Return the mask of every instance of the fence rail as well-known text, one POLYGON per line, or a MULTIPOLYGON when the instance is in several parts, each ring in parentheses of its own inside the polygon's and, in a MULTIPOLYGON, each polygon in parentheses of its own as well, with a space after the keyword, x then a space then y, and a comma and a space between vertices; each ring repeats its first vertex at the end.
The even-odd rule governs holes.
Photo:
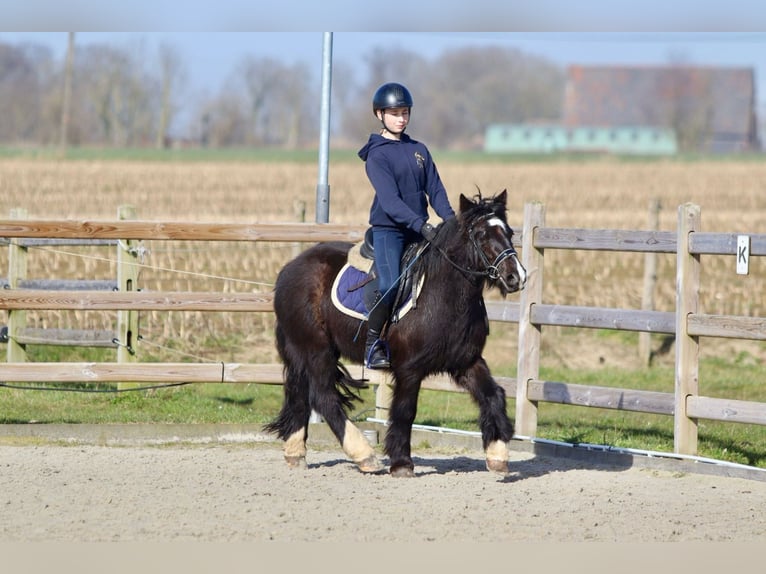
MULTIPOLYGON (((739 233, 704 233, 699 230, 699 207, 690 204, 679 206, 677 232, 546 228, 543 204, 525 204, 522 232, 515 237, 528 272, 527 288, 521 292, 519 302, 486 301, 490 321, 518 323, 517 378, 499 377, 498 381, 516 401, 516 426, 518 435, 536 436, 538 402, 545 402, 661 414, 674 417, 674 451, 680 454, 697 454, 697 419, 766 425, 766 403, 699 396, 699 337, 724 337, 766 341, 766 318, 699 314, 700 254, 737 255, 739 233), (539 379, 541 331, 546 326, 620 330, 676 335, 675 391, 671 393, 584 385, 539 379), (545 253, 549 249, 676 253, 676 312, 544 304, 542 300, 545 253)), ((131 221, 37 221, 0 219, 0 240, 35 241, 51 238, 74 240, 122 240, 265 241, 291 242, 360 241, 366 227, 322 224, 225 224, 131 221)), ((273 312, 272 293, 225 293, 17 289, 7 289, 0 292, 0 308, 10 312, 26 310, 149 310, 273 312)), ((0 364, 0 379, 19 381, 108 382, 128 380, 138 382, 233 382, 282 383, 282 365, 217 363, 201 364, 179 363, 12 363, 0 364)), ((749 256, 766 256, 766 235, 750 234, 749 256)), ((423 389, 458 390, 446 377, 433 377, 424 382, 423 389)), ((363 374, 382 389, 387 385, 382 374, 367 371, 363 374)), ((351 373, 361 374, 358 366, 350 365, 351 373)))
POLYGON ((360 241, 367 227, 335 224, 289 223, 250 224, 226 223, 193 223, 142 221, 83 221, 61 220, 0 220, 0 237, 13 238, 50 238, 69 239, 158 240, 303 242, 360 241))

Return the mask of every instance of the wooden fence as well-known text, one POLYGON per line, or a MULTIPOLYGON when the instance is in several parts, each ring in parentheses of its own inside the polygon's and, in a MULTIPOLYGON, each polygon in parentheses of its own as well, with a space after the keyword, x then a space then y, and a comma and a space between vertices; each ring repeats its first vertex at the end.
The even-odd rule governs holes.
MULTIPOLYGON (((137 290, 139 250, 131 241, 111 239, 50 238, 0 239, 0 244, 8 243, 8 275, 0 280, 0 289, 25 289, 51 291, 130 291, 137 290), (117 274, 115 280, 80 280, 51 278, 41 279, 27 279, 28 252, 31 247, 46 247, 81 246, 94 247, 103 245, 116 247, 117 274)), ((117 362, 131 362, 136 358, 133 349, 135 335, 138 331, 138 314, 135 310, 122 308, 117 311, 117 330, 51 329, 27 326, 26 310, 16 310, 9 313, 6 337, 8 345, 7 362, 23 362, 27 361, 26 346, 30 344, 51 344, 67 346, 112 347, 117 349, 117 362)), ((133 206, 123 206, 118 209, 118 219, 124 220, 137 218, 133 206)), ((10 217, 15 220, 27 219, 27 210, 13 209, 10 217)))
MULTIPOLYGON (((515 419, 518 436, 536 436, 538 403, 544 402, 661 414, 674 417, 674 451, 681 454, 697 454, 697 419, 705 419, 766 425, 766 403, 705 397, 698 394, 699 338, 703 336, 766 340, 766 319, 698 313, 701 259, 702 254, 730 255, 734 258, 766 255, 766 236, 701 232, 699 222, 700 208, 691 204, 679 206, 677 231, 592 230, 545 227, 545 211, 541 203, 525 204, 522 232, 518 236, 529 281, 518 302, 486 302, 490 320, 518 323, 519 342, 517 378, 498 377, 498 381, 516 401, 515 419), (547 325, 676 335, 675 393, 669 393, 574 384, 539 379, 541 329, 547 325), (676 312, 554 305, 542 303, 545 251, 563 249, 677 254, 676 312)), ((135 221, 99 222, 95 221, 0 220, 0 238, 55 238, 84 239, 319 242, 335 240, 360 241, 366 227, 328 224, 219 224, 135 221)), ((0 380, 35 382, 54 380, 64 382, 248 382, 282 384, 282 370, 279 364, 107 363, 0 363, 0 380)), ((0 293, 0 308, 10 312, 29 310, 152 310, 272 312, 271 294, 131 291, 111 292, 24 290, 9 289, 0 293)), ((379 372, 364 372, 378 387, 378 407, 382 409, 390 388, 379 372)), ((423 388, 450 391, 458 389, 445 378, 435 377, 424 382, 423 388)), ((358 366, 349 368, 358 377, 358 366)))

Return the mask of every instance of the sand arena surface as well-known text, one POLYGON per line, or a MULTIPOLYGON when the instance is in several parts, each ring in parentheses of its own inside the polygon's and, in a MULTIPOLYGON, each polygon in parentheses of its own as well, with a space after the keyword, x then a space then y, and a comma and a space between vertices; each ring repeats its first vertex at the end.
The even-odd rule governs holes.
POLYGON ((604 541, 617 542, 713 541, 753 542, 766 540, 766 481, 644 468, 634 465, 602 466, 580 461, 511 451, 510 473, 504 477, 486 471, 482 453, 474 449, 456 453, 437 448, 413 449, 416 478, 405 479, 363 474, 333 445, 309 447, 307 470, 290 470, 283 461, 280 443, 266 441, 235 444, 178 444, 122 446, 27 444, 0 444, 0 542, 31 541, 68 542, 99 541, 261 541, 410 542, 533 541, 562 542, 604 541))

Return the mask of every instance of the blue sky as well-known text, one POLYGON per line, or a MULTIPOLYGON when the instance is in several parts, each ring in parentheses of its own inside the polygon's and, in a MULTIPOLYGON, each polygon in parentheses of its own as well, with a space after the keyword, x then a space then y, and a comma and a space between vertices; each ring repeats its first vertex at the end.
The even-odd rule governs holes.
MULTIPOLYGON (((359 61, 359 70, 365 70, 364 56, 377 46, 400 46, 432 59, 446 50, 473 45, 484 46, 499 45, 542 56, 560 64, 664 64, 675 61, 698 65, 741 66, 755 68, 758 85, 758 97, 762 102, 766 97, 766 32, 737 31, 733 32, 567 32, 333 32, 333 53, 335 60, 352 64, 359 61)), ((215 92, 245 54, 270 56, 291 62, 303 61, 321 71, 323 32, 257 32, 77 32, 77 44, 111 43, 123 46, 143 46, 150 50, 164 41, 176 46, 186 58, 191 86, 195 91, 204 90, 215 92)), ((62 59, 66 46, 67 36, 65 32, 0 32, 0 41, 15 43, 28 41, 50 45, 62 59)))

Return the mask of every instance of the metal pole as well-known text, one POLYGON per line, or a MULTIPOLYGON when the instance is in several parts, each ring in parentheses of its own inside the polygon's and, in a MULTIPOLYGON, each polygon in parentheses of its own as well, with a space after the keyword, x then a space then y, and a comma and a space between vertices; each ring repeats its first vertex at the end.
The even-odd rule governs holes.
MULTIPOLYGON (((322 91, 320 116, 321 120, 319 150, 319 169, 316 196, 316 223, 329 223, 329 205, 330 187, 328 182, 329 160, 329 146, 331 99, 332 58, 332 32, 324 32, 323 44, 322 91)), ((322 423, 322 417, 316 412, 312 410, 309 421, 311 423, 322 423)))
POLYGON ((332 32, 325 32, 323 40, 322 92, 320 116, 321 120, 319 150, 319 171, 317 187, 316 212, 316 223, 329 223, 329 205, 330 187, 328 181, 331 97, 332 63, 332 32))

